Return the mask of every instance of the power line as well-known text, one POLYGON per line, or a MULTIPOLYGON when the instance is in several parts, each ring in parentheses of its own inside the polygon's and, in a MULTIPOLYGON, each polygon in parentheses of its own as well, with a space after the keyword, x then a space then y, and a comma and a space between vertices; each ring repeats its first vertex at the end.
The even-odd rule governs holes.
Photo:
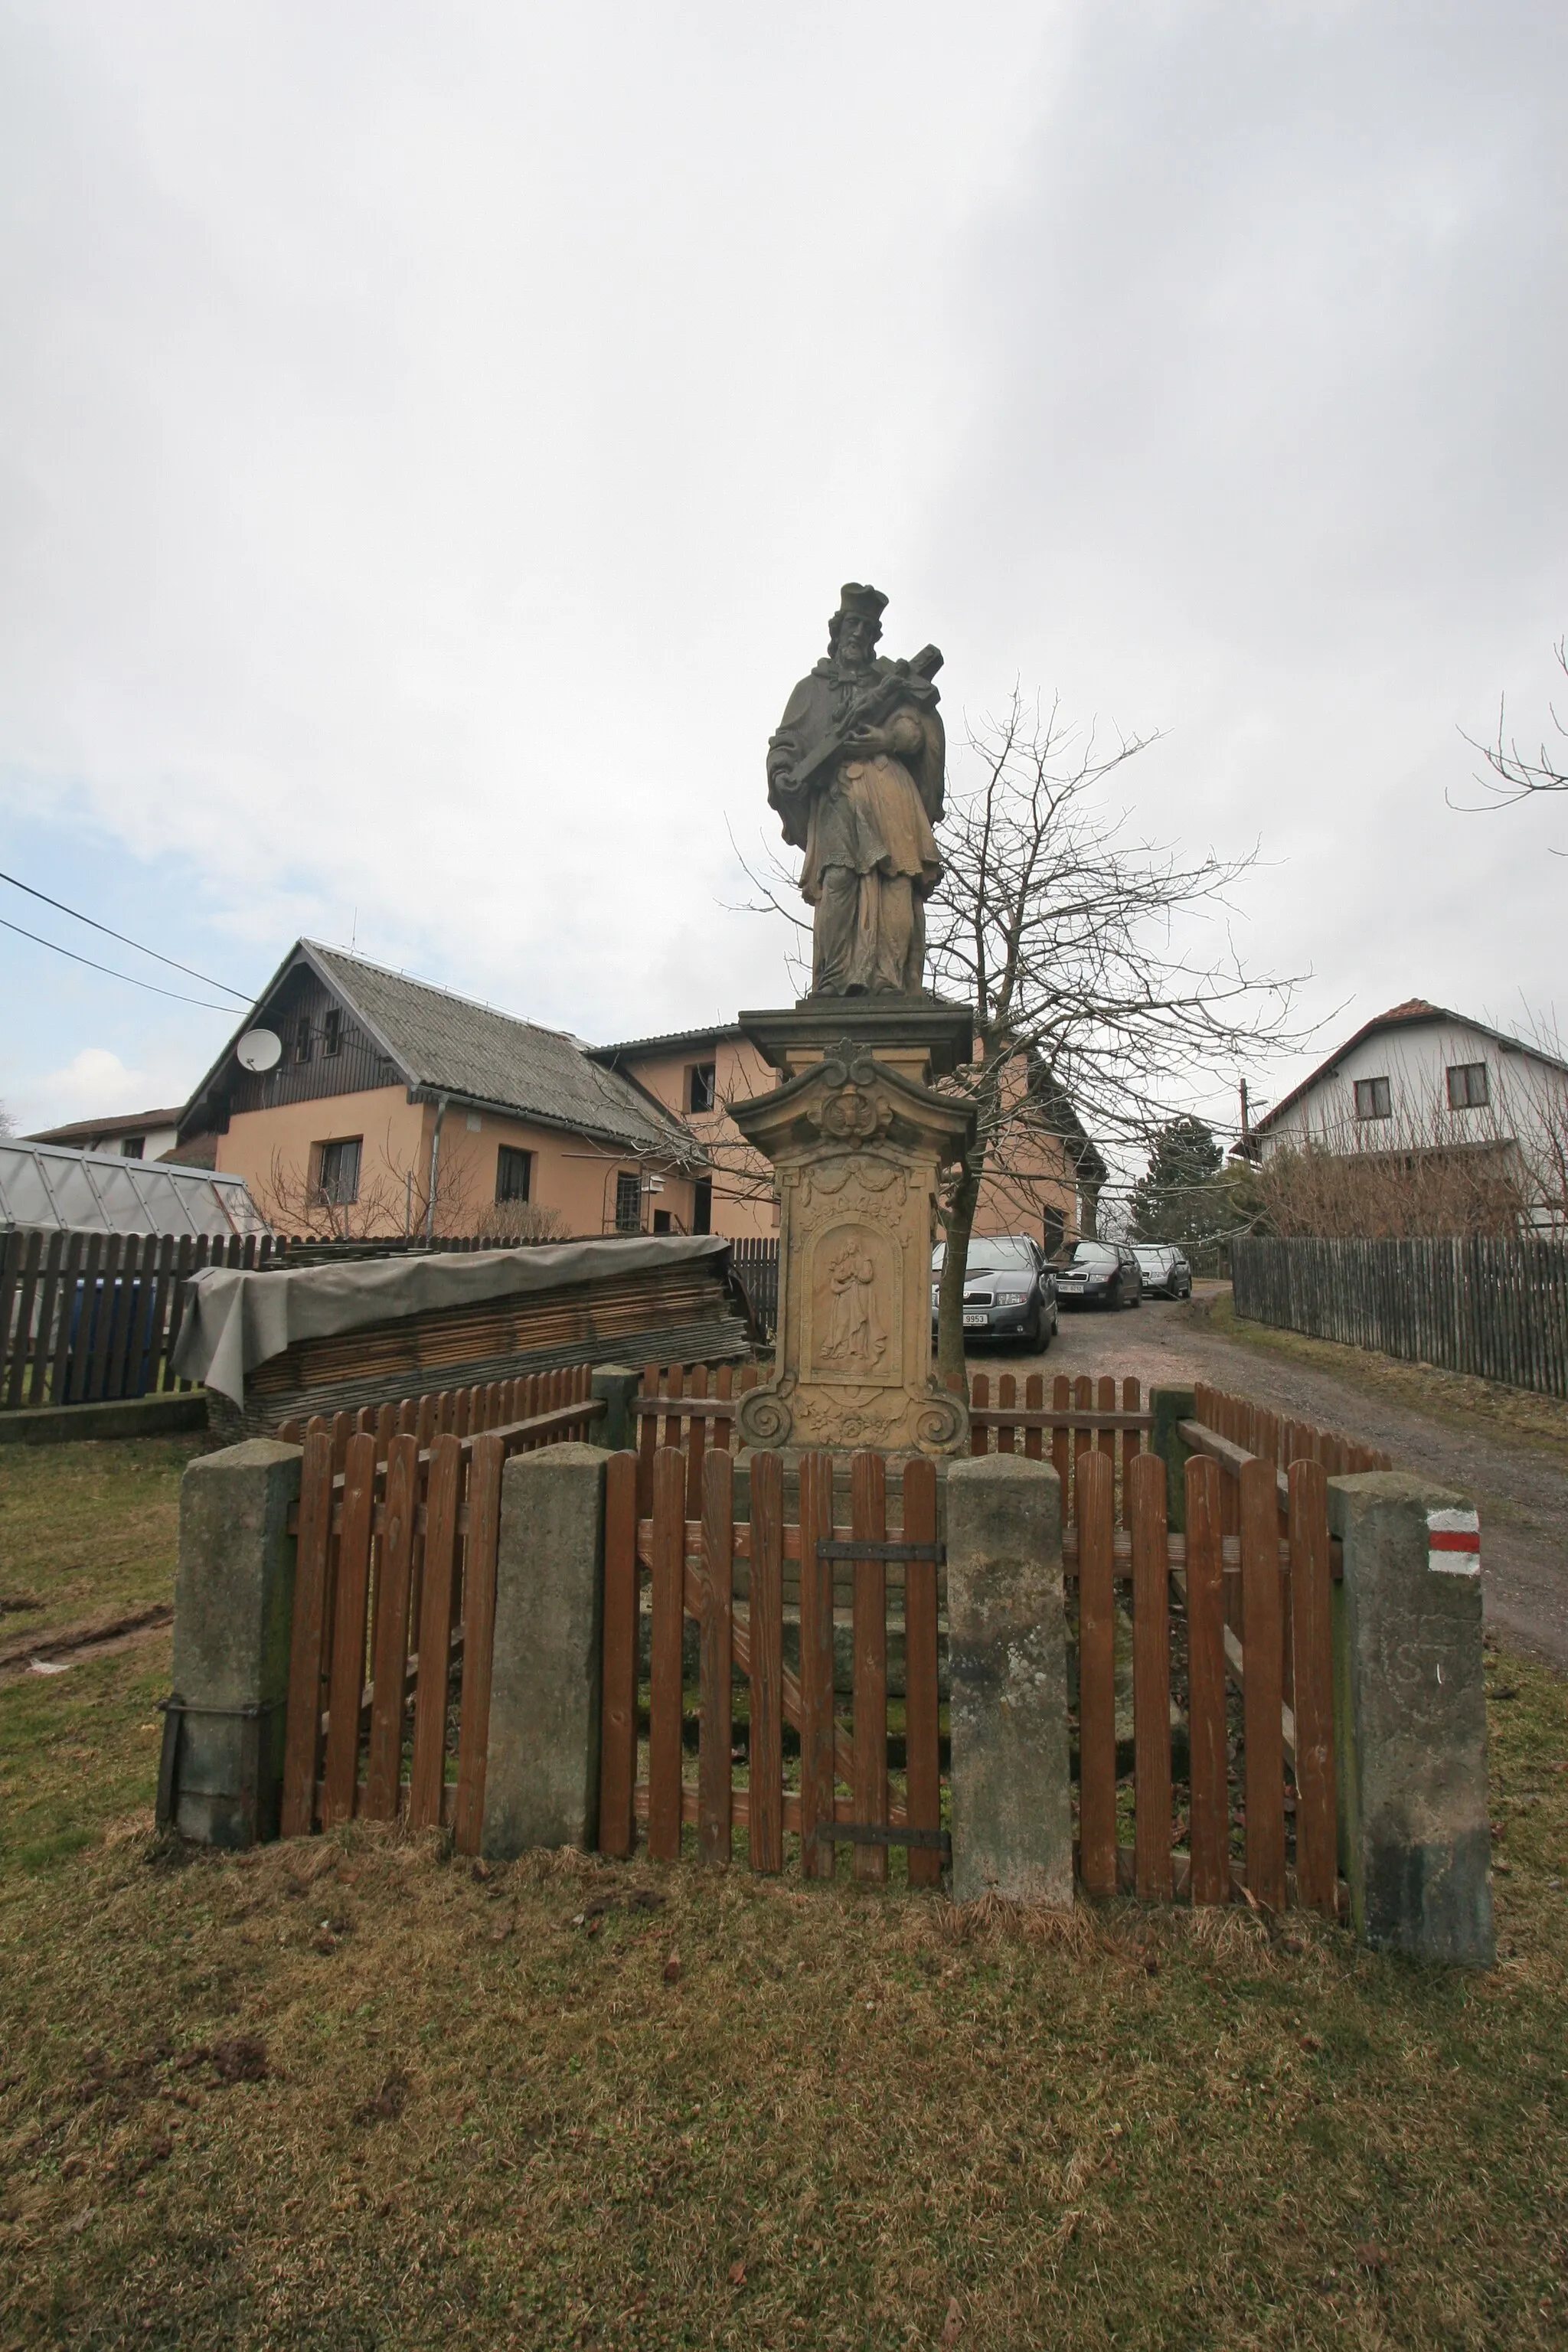
MULTIPOLYGON (((56 899, 6 873, 0 871, 0 879, 81 922, 124 944, 131 945, 135 950, 210 985, 216 986, 226 993, 237 998, 247 1005, 253 1000, 248 992, 235 990, 225 983, 150 949, 74 908, 56 899)), ((115 973, 115 977, 129 978, 128 975, 115 973)), ((196 1002, 196 1000, 183 999, 179 1001, 196 1002)), ((107 970, 100 965, 95 969, 107 970)), ((29 932, 22 934, 33 938, 29 932)), ((15 925, 6 927, 16 929, 15 925)), ((90 960, 78 959, 86 962, 90 960)), ((47 946, 52 942, 43 941, 47 946)))
POLYGON ((222 1012, 232 1017, 234 1007, 191 998, 182 992, 169 991, 105 966, 0 918, 0 926, 32 941, 107 975, 167 998, 222 1012))

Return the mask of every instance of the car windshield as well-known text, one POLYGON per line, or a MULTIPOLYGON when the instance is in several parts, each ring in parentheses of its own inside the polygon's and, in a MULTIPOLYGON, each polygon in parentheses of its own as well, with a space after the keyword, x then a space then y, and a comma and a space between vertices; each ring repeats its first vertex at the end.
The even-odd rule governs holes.
POLYGON ((1113 1264, 1117 1262, 1117 1253, 1111 1246, 1102 1244, 1080 1241, 1075 1247, 1071 1263, 1079 1265, 1113 1264))
POLYGON ((1155 1245, 1135 1245, 1133 1253, 1141 1264, 1152 1263, 1161 1265, 1173 1256, 1174 1253, 1169 1247, 1155 1245))
MULTIPOLYGON (((968 1277, 996 1272, 1034 1271, 1036 1262, 1031 1244, 1024 1236, 971 1236, 965 1273, 968 1277)), ((945 1244, 938 1244, 933 1250, 932 1273, 940 1274, 945 1260, 945 1244)))

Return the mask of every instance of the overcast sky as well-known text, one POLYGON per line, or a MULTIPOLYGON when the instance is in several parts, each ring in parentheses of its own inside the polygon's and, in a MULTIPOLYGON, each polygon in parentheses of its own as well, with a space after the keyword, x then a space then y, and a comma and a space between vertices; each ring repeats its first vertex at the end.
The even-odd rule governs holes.
MULTIPOLYGON (((1257 969, 1311 971, 1300 1005, 1334 1037, 1412 993, 1516 1026, 1568 1009, 1563 970, 1568 803, 1455 814, 1500 691, 1525 734, 1542 730, 1568 606, 1565 455, 1568 12, 1554 5, 0 5, 0 867, 243 991, 258 987, 301 930, 596 1040, 697 1024, 789 996, 780 925, 723 909, 744 894, 728 842, 769 838, 763 749, 847 577, 888 591, 885 650, 938 641, 951 739, 1021 680, 1081 715, 1166 733, 1118 782, 1133 830, 1194 849, 1263 847, 1235 936, 1257 969)), ((0 1095, 24 1127, 182 1098, 228 1034, 226 1014, 141 993, 0 930, 0 1095)), ((0 885, 0 917, 177 990, 186 983, 0 885)), ((1305 1064, 1253 1070, 1266 1098, 1305 1064)))

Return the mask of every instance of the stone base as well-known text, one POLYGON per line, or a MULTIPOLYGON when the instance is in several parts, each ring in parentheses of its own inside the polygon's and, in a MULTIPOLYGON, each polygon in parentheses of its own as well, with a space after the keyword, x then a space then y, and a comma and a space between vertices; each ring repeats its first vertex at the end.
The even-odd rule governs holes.
POLYGON ((779 1299, 774 1379, 742 1398, 737 1422, 742 1444, 947 1454, 963 1451, 969 1438, 967 1404, 935 1381, 931 1346, 931 1267, 938 1176, 973 1140, 973 1115, 966 1105, 933 1094, 926 1082, 933 1067, 952 1068, 972 1036, 969 1013, 930 998, 814 999, 788 1012, 742 1015, 747 1034, 788 1076, 773 1094, 731 1107, 741 1130, 776 1166, 781 1199, 779 1299))

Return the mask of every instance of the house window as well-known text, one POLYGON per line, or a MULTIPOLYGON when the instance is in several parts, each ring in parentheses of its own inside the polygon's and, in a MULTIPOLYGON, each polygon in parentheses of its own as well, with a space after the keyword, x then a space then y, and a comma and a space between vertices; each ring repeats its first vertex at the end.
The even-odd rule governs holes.
POLYGON ((656 1210, 653 1213, 653 1230, 656 1234, 668 1234, 671 1231, 671 1213, 666 1210, 656 1210))
POLYGON ((692 1066, 688 1073, 688 1109, 692 1113, 710 1112, 716 1105, 716 1064, 710 1062, 692 1066))
POLYGON ((1355 1117, 1360 1120, 1376 1120, 1391 1118, 1392 1114, 1390 1081, 1385 1076, 1354 1081, 1355 1117))
POLYGON ((622 1171, 617 1174, 616 1194, 616 1231, 624 1234, 637 1234, 641 1228, 641 1197, 639 1175, 636 1172, 622 1171))
POLYGON ((1486 1108, 1490 1100, 1487 1066, 1482 1062, 1447 1067, 1447 1098, 1451 1108, 1486 1108))
POLYGON ((1065 1238, 1065 1218, 1063 1211, 1058 1207, 1048 1207, 1044 1210, 1043 1227, 1044 1237, 1043 1245, 1047 1258, 1054 1258, 1062 1249, 1065 1238))
POLYGON ((324 1059, 340 1055, 342 1048, 342 1011, 334 1007, 325 1013, 322 1032, 322 1053, 324 1059))
POLYGON ((496 1193, 497 1203, 523 1202, 530 1201, 532 1152, 525 1150, 503 1146, 498 1151, 496 1193))
POLYGON ((293 1057, 296 1064, 308 1064, 311 1057, 311 1026, 309 1014, 300 1016, 296 1028, 293 1057))
POLYGON ((121 1145, 121 1156, 130 1159, 139 1160, 144 1157, 146 1138, 141 1135, 123 1137, 121 1145))
POLYGON ((350 1205, 358 1200, 363 1138, 327 1140, 318 1147, 320 1154, 319 1189, 322 1201, 332 1205, 350 1205))
POLYGON ((712 1193, 712 1179, 696 1179, 693 1185, 693 1201, 692 1231, 694 1234, 707 1234, 711 1232, 712 1193))

